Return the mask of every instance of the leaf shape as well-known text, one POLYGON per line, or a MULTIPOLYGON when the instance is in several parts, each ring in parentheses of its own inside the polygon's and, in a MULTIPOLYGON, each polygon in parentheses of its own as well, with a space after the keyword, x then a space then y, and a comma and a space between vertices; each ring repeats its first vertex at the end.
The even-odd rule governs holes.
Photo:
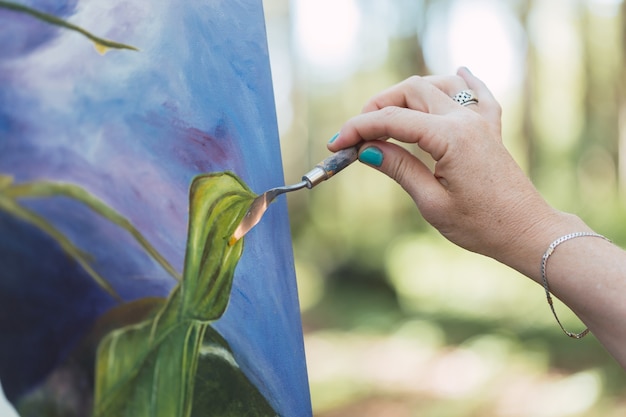
POLYGON ((188 416, 191 411, 193 384, 196 372, 199 344, 203 337, 207 324, 189 320, 169 329, 155 338, 151 338, 152 322, 146 321, 139 325, 116 330, 106 337, 99 347, 96 364, 95 416, 116 416, 141 417, 145 416, 164 417, 188 416))
POLYGON ((178 273, 169 263, 125 217, 82 188, 73 184, 44 181, 38 181, 14 184, 12 176, 0 175, 0 209, 16 217, 37 227, 55 240, 67 255, 74 259, 87 273, 92 279, 118 301, 123 301, 106 279, 99 274, 91 265, 89 255, 78 248, 64 235, 43 217, 20 205, 16 200, 20 199, 64 196, 83 203, 92 210, 128 232, 147 253, 157 262, 173 277, 177 280, 181 279, 178 273))
POLYGON ((93 380, 94 365, 97 347, 102 339, 109 333, 118 328, 139 323, 155 315, 156 311, 164 305, 166 298, 158 297, 147 297, 114 306, 99 318, 91 327, 86 335, 79 341, 69 354, 54 370, 46 379, 20 398, 14 405, 20 416, 57 417, 77 417, 90 415, 93 405, 93 385, 87 382, 93 380))
POLYGON ((192 417, 205 417, 209 415, 215 417, 274 417, 278 415, 270 405, 267 400, 249 380, 240 369, 234 358, 227 342, 209 325, 206 330, 198 362, 198 370, 194 388, 194 394, 192 412, 192 417))
POLYGON ((190 192, 190 214, 187 247, 181 287, 183 314, 187 317, 199 320, 215 320, 221 316, 226 308, 232 283, 232 275, 243 250, 243 244, 228 245, 230 238, 251 204, 256 195, 250 191, 244 183, 231 173, 211 174, 198 177, 193 181, 190 192))
POLYGON ((95 416, 162 417, 189 417, 192 411, 194 387, 201 348, 210 322, 219 318, 227 308, 235 268, 243 250, 243 239, 230 247, 228 240, 245 214, 255 196, 233 173, 205 174, 195 178, 190 189, 189 229, 182 282, 173 290, 165 305, 153 319, 114 331, 105 338, 99 347, 96 366, 95 416))
POLYGON ((18 3, 0 0, 0 9, 6 9, 21 13, 30 15, 44 22, 78 32, 92 41, 97 51, 101 54, 103 54, 111 48, 119 49, 138 50, 136 47, 101 38, 78 26, 52 15, 18 3))
POLYGON ((21 206, 11 198, 8 198, 0 192, 0 209, 21 220, 31 224, 38 228, 48 235, 58 243, 62 250, 78 263, 93 280, 118 301, 123 301, 106 279, 93 269, 90 263, 89 255, 85 253, 78 248, 64 235, 43 217, 21 206))
MULTIPOLYGON (((45 181, 36 181, 32 182, 15 184, 4 189, 0 188, 1 194, 14 199, 53 197, 64 196, 80 202, 84 204, 92 210, 128 232, 147 253, 156 261, 173 277, 177 280, 181 279, 178 273, 167 261, 143 236, 132 224, 129 220, 84 189, 74 184, 45 181)), ((0 187, 3 183, 2 178, 0 175, 0 187)))

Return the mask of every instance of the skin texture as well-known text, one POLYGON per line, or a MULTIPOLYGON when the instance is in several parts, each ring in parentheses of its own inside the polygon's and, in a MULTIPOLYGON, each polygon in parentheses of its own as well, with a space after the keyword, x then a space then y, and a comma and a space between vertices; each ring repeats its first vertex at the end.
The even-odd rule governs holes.
MULTIPOLYGON (((382 155, 382 163, 371 166, 398 182, 414 201, 421 215, 447 239, 465 249, 491 257, 515 269, 541 284, 540 268, 542 256, 552 241, 570 233, 592 231, 579 217, 556 210, 546 202, 514 160, 503 144, 501 133, 501 108, 486 86, 465 68, 461 68, 455 76, 412 77, 376 95, 366 104, 361 113, 346 122, 333 142, 328 144, 329 150, 336 151, 361 142, 360 155, 368 148, 375 147, 382 155), (450 98, 468 87, 474 91, 480 103, 461 106, 450 98), (430 161, 422 160, 389 139, 414 144, 432 157, 430 161)), ((621 295, 626 293, 626 252, 606 240, 590 237, 581 237, 562 243, 550 257, 547 269, 551 292, 565 303, 576 313, 621 365, 626 368, 626 305, 621 295)))

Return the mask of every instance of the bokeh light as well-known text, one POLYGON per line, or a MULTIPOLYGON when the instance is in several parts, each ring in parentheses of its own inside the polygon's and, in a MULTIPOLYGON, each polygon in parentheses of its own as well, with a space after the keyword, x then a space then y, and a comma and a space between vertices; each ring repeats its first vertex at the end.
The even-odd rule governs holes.
POLYGON ((432 71, 439 74, 452 74, 460 66, 465 66, 487 83, 494 94, 500 97, 521 81, 525 68, 526 45, 523 30, 517 18, 505 2, 494 0, 463 0, 450 3, 444 2, 435 2, 428 13, 429 24, 424 37, 425 58, 432 71))
POLYGON ((295 50, 304 67, 308 68, 307 73, 314 78, 317 74, 326 79, 340 78, 346 76, 354 71, 357 50, 355 48, 360 27, 360 12, 355 0, 318 0, 314 1, 302 0, 294 0, 293 5, 295 50))
MULTIPOLYGON (((396 183, 358 162, 318 188, 288 197, 311 390, 315 417, 377 416, 404 417, 419 415, 469 417, 477 416, 614 417, 626 415, 625 374, 593 337, 573 342, 563 335, 550 311, 541 287, 500 263, 453 246, 423 221, 413 202, 396 183)), ((626 245, 626 67, 625 41, 626 9, 622 0, 541 1, 499 0, 319 0, 265 0, 286 182, 291 182, 328 154, 325 142, 376 93, 412 75, 453 74, 459 66, 466 66, 487 84, 503 108, 503 141, 546 199, 557 208, 578 214, 599 232, 610 236, 617 244, 626 245)), ((557 311, 568 329, 580 331, 583 325, 567 307, 555 299, 557 311)), ((423 158, 418 148, 407 147, 423 158)))
MULTIPOLYGON (((625 374, 592 336, 576 342, 564 337, 551 315, 542 288, 504 265, 458 248, 436 233, 420 216, 410 198, 393 181, 357 163, 323 185, 288 196, 314 416, 319 417, 499 416, 514 417, 626 416, 625 374)), ((466 66, 487 84, 503 107, 503 140, 549 202, 559 209, 578 214, 599 232, 626 247, 626 7, 623 0, 263 0, 286 184, 295 182, 315 163, 327 155, 325 143, 350 116, 358 114, 367 98, 411 75, 453 74, 459 66, 466 66)), ((580 331, 582 323, 556 299, 558 311, 567 328, 580 331)), ((6 412, 0 397, 0 416, 6 412)))

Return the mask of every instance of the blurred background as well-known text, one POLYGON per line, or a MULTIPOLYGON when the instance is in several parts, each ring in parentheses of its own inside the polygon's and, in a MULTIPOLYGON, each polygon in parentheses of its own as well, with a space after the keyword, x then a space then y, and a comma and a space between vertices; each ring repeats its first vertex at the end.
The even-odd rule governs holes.
MULTIPOLYGON (((318 188, 288 195, 312 400, 315 417, 356 416, 536 416, 626 416, 625 373, 592 336, 576 342, 562 334, 548 307, 542 288, 494 261, 456 248, 425 223, 407 195, 390 179, 358 163, 318 188)), ((326 143, 348 118, 358 113, 369 97, 411 75, 453 74, 462 64, 486 82, 502 106, 505 144, 550 203, 561 209, 575 213, 624 248, 626 241, 626 4, 613 0, 264 0, 286 183, 295 183, 308 168, 327 156, 326 143)), ((569 330, 581 331, 584 326, 560 303, 556 307, 569 330)))

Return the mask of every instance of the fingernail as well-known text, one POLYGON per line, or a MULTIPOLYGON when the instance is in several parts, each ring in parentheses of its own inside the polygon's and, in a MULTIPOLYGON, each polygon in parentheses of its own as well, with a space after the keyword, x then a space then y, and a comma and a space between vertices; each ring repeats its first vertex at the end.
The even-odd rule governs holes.
POLYGON ((381 150, 375 147, 368 147, 360 153, 359 158, 360 161, 366 164, 378 167, 382 166, 383 160, 383 154, 381 150))
POLYGON ((339 136, 339 132, 337 133, 330 139, 328 143, 330 144, 334 142, 339 136))

